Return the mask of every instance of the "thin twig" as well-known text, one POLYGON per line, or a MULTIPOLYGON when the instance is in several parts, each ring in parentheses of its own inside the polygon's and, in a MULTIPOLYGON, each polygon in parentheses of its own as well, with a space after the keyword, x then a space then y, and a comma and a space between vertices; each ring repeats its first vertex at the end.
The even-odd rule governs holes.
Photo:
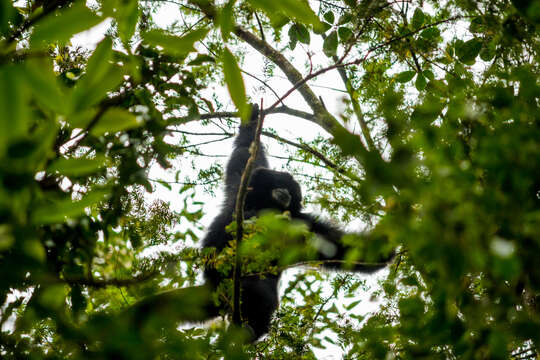
POLYGON ((113 279, 100 279, 86 278, 68 277, 59 280, 71 285, 75 285, 86 286, 94 288, 102 288, 110 286, 122 287, 126 286, 133 285, 150 280, 159 274, 159 271, 156 270, 136 276, 132 278, 121 279, 117 278, 113 279))
POLYGON ((264 117, 263 112, 263 100, 261 99, 260 111, 254 138, 249 149, 250 155, 242 175, 237 195, 235 212, 237 228, 236 236, 235 257, 235 264, 233 278, 234 287, 233 290, 233 321, 235 324, 240 325, 242 321, 240 307, 240 297, 241 266, 240 245, 243 235, 243 227, 244 205, 247 193, 247 190, 251 174, 254 168, 260 144, 260 138, 262 130, 262 126, 264 117))
POLYGON ((292 93, 297 90, 300 90, 306 83, 308 81, 318 76, 331 70, 354 65, 358 65, 367 60, 370 54, 382 48, 404 39, 431 27, 463 18, 464 17, 458 15, 453 17, 442 20, 423 26, 418 29, 376 45, 367 50, 365 55, 362 57, 352 61, 344 63, 339 62, 319 70, 304 77, 299 81, 295 83, 293 87, 286 92, 283 96, 267 109, 273 109, 292 93))

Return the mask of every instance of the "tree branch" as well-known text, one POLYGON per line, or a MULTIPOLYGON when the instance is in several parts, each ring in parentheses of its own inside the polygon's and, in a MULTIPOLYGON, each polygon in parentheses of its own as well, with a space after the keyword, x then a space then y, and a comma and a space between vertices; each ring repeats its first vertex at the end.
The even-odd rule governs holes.
POLYGON ((122 287, 126 286, 139 284, 139 283, 150 280, 160 273, 156 270, 136 276, 132 278, 122 279, 104 279, 82 278, 72 278, 68 277, 63 279, 60 279, 71 285, 76 285, 87 286, 95 288, 102 288, 110 286, 122 287))
MULTIPOLYGON (((171 117, 166 120, 171 124, 169 125, 177 125, 184 124, 188 123, 192 121, 213 119, 216 118, 227 118, 240 117, 238 112, 228 112, 224 111, 222 112, 217 112, 201 114, 196 117, 191 116, 189 117, 171 117)), ((314 122, 315 115, 285 106, 281 106, 279 107, 275 107, 272 109, 266 109, 263 111, 261 110, 264 116, 271 114, 275 114, 280 113, 298 117, 314 122)))

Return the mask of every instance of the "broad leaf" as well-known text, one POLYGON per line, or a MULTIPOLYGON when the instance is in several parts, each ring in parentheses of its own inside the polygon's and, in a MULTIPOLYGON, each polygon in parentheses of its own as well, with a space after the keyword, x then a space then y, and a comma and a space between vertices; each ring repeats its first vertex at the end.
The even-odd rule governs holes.
POLYGON ((323 17, 325 21, 326 21, 331 24, 333 24, 335 19, 334 13, 331 11, 329 11, 325 13, 323 17))
POLYGON ((102 18, 98 16, 86 7, 85 2, 76 2, 73 6, 64 10, 59 13, 51 13, 38 23, 31 37, 31 44, 33 48, 47 46, 47 41, 57 41, 61 43, 66 43, 73 35, 88 29, 96 25, 102 21, 102 18))
POLYGON ((229 91, 232 100, 239 111, 243 120, 247 120, 250 110, 247 101, 245 87, 240 69, 233 54, 226 48, 224 49, 222 56, 222 60, 224 72, 225 82, 229 91))
POLYGON ((233 30, 234 24, 233 7, 236 0, 229 0, 222 10, 219 17, 219 23, 221 31, 222 36, 225 41, 229 40, 230 34, 233 30))
POLYGON ((53 68, 53 64, 47 61, 42 61, 34 60, 26 63, 25 70, 22 72, 33 94, 38 100, 42 104, 59 114, 64 114, 66 111, 65 97, 60 90, 60 88, 55 75, 52 70, 53 68))
POLYGON ((338 43, 337 31, 333 31, 324 39, 323 46, 323 50, 325 54, 329 57, 336 55, 337 51, 338 43))
POLYGON ((423 91, 427 84, 427 80, 425 76, 421 74, 418 74, 418 75, 415 82, 415 86, 418 91, 423 91))
POLYGON ((413 29, 414 30, 418 29, 423 25, 425 20, 425 16, 421 9, 419 8, 417 8, 414 13, 411 24, 413 29))
POLYGON ((289 36, 291 40, 295 39, 299 41, 304 44, 309 45, 310 39, 309 31, 308 30, 304 25, 300 24, 293 24, 289 30, 289 36))
POLYGON ((127 1, 122 1, 118 2, 119 9, 116 13, 115 18, 118 24, 118 28, 119 36, 124 44, 129 45, 129 42, 135 32, 135 28, 139 17, 139 8, 137 0, 129 0, 127 1))
POLYGON ((406 83, 412 80, 416 73, 415 71, 406 71, 399 73, 396 77, 396 81, 400 82, 401 83, 406 83))
POLYGON ((92 190, 79 201, 73 201, 71 198, 67 197, 63 199, 43 204, 35 208, 32 214, 32 220, 34 224, 43 224, 60 223, 64 222, 66 218, 74 218, 83 215, 85 211, 85 209, 105 199, 109 196, 109 192, 105 190, 92 190))
POLYGON ((5 66, 0 68, 0 109, 2 109, 2 114, 0 117, 0 154, 5 144, 9 141, 24 134, 26 130, 28 118, 28 107, 25 102, 28 92, 25 82, 19 79, 24 76, 24 71, 18 66, 5 66))
POLYGON ((119 108, 110 108, 104 113, 98 121, 96 125, 91 129, 91 134, 98 136, 107 133, 113 133, 130 129, 135 128, 142 125, 142 121, 139 121, 135 115, 126 110, 119 108))
POLYGON ((338 34, 341 42, 344 43, 346 42, 352 37, 353 33, 351 29, 347 27, 343 26, 342 26, 338 28, 338 34))
MULTIPOLYGON (((98 78, 93 78, 87 75, 78 83, 74 90, 72 102, 72 113, 77 113, 82 110, 94 105, 106 97, 109 92, 117 89, 124 80, 124 70, 116 66, 111 66, 103 76, 98 78)), ((98 69, 100 73, 103 69, 98 69)), ((103 67, 107 67, 104 63, 103 67)))
POLYGON ((459 60, 465 64, 470 65, 474 64, 476 58, 480 52, 482 48, 482 42, 478 39, 474 38, 465 42, 456 42, 456 54, 459 60))
POLYGON ((248 0, 253 6, 262 10, 271 18, 277 14, 282 13, 289 18, 298 20, 299 22, 312 25, 316 28, 321 28, 322 24, 317 16, 309 6, 308 3, 301 0, 282 0, 278 2, 274 0, 248 0))
POLYGON ((193 31, 181 37, 167 34, 159 30, 152 30, 144 34, 143 37, 146 42, 154 46, 162 47, 164 52, 177 56, 184 56, 193 51, 195 51, 194 44, 205 37, 209 30, 206 28, 202 28, 193 31))
POLYGON ((48 169, 49 172, 57 172, 62 175, 71 176, 82 176, 94 173, 102 168, 106 165, 106 158, 103 156, 92 158, 61 158, 56 160, 52 162, 48 169))

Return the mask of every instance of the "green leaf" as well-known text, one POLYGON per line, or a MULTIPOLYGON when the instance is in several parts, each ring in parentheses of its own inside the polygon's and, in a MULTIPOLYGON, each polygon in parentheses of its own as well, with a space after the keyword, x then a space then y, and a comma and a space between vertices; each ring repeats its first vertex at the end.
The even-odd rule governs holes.
POLYGON ((337 23, 337 25, 343 25, 350 22, 354 19, 353 15, 351 13, 347 12, 348 13, 343 14, 340 18, 337 23))
POLYGON ((289 40, 289 46, 291 50, 294 50, 297 44, 298 40, 298 36, 297 32, 294 27, 294 25, 290 27, 288 32, 289 40))
POLYGON ((32 218, 32 222, 35 224, 46 224, 61 223, 65 222, 66 218, 74 218, 84 214, 85 209, 105 199, 110 195, 108 191, 104 190, 92 190, 79 201, 74 201, 69 197, 59 200, 45 203, 33 209, 32 218))
POLYGON ((0 3, 0 34, 6 35, 10 29, 10 25, 13 21, 17 15, 17 12, 13 6, 11 1, 6 1, 2 0, 0 3))
MULTIPOLYGON (((124 80, 124 73, 122 69, 116 66, 110 66, 102 77, 98 78, 92 78, 86 75, 76 86, 73 93, 71 114, 79 112, 95 104, 105 98, 109 92, 117 89, 121 85, 124 80)), ((105 63, 103 66, 106 67, 105 63)))
POLYGON ((103 19, 95 14, 86 7, 85 2, 76 2, 73 6, 62 11, 58 14, 54 12, 45 17, 44 19, 38 22, 31 37, 31 44, 32 48, 41 47, 46 47, 49 42, 54 42, 65 43, 74 35, 90 28, 101 22, 103 19))
POLYGON ((465 42, 456 42, 456 54, 459 60, 465 64, 470 65, 474 64, 476 58, 480 52, 482 48, 482 41, 478 39, 474 38, 465 42))
POLYGON ((94 173, 99 170, 105 166, 107 160, 105 156, 101 155, 101 156, 93 158, 61 158, 56 160, 49 166, 48 171, 52 173, 57 172, 62 175, 69 176, 81 176, 90 174, 94 173))
POLYGON ((262 10, 271 18, 276 14, 283 13, 286 17, 297 20, 302 23, 312 25, 316 28, 321 28, 322 24, 317 16, 309 6, 307 2, 300 0, 283 0, 279 1, 271 0, 248 0, 253 6, 262 10))
POLYGON ((202 28, 193 31, 181 37, 169 35, 160 30, 152 30, 144 34, 143 38, 145 41, 153 46, 157 46, 162 47, 164 52, 168 53, 175 56, 182 56, 186 55, 190 52, 195 51, 194 44, 205 37, 209 30, 206 28, 202 28))
POLYGON ((435 95, 441 97, 445 96, 447 89, 446 84, 441 80, 433 80, 428 83, 427 88, 429 93, 433 95, 435 95))
POLYGON ((338 34, 340 39, 342 43, 346 42, 352 37, 353 33, 351 29, 347 27, 343 26, 342 26, 338 28, 338 34))
POLYGON ((414 71, 405 71, 398 74, 397 74, 396 78, 395 78, 397 82, 402 83, 406 83, 412 80, 416 74, 416 72, 414 71))
POLYGON ((233 10, 236 0, 230 0, 223 8, 220 14, 219 19, 219 23, 223 40, 226 41, 230 38, 230 34, 233 30, 234 24, 234 17, 233 10))
POLYGON ((438 28, 434 27, 423 30, 420 34, 420 36, 428 40, 433 40, 440 36, 440 31, 438 28))
POLYGON ((161 180, 158 179, 157 182, 164 187, 170 191, 172 190, 172 186, 170 184, 165 181, 161 180))
POLYGON ((411 121, 416 124, 419 128, 430 124, 439 117, 442 111, 445 107, 445 103, 433 96, 430 96, 425 99, 423 103, 414 108, 413 112, 411 115, 411 121))
POLYGON ((296 45, 296 42, 299 41, 305 44, 309 45, 310 41, 310 36, 309 32, 305 26, 301 24, 293 24, 290 28, 288 33, 290 42, 291 45, 295 45, 292 48, 293 50, 296 45))
POLYGON ((86 70, 85 81, 88 79, 90 83, 94 79, 100 81, 111 67, 110 61, 111 62, 113 53, 112 48, 112 39, 109 37, 105 37, 97 46, 93 53, 88 60, 86 70))
POLYGON ((239 111, 243 120, 248 120, 250 109, 247 103, 245 88, 240 69, 233 54, 226 48, 225 48, 222 55, 222 61, 223 65, 225 82, 229 91, 232 100, 239 111))
POLYGON ((328 23, 323 21, 321 26, 316 29, 314 29, 314 33, 315 32, 319 34, 323 34, 325 33, 332 28, 332 25, 328 23))
POLYGON ((418 29, 423 25, 425 20, 425 16, 421 9, 417 7, 412 18, 412 23, 411 23, 413 31, 418 29))
POLYGON ((115 133, 121 131, 132 129, 142 125, 142 121, 138 121, 137 117, 135 115, 124 109, 118 108, 110 108, 103 114, 95 126, 90 131, 93 135, 97 136, 102 135, 106 133, 115 133))
POLYGON ((24 70, 17 66, 5 66, 0 68, 0 108, 2 112, 0 116, 0 154, 2 153, 6 144, 13 139, 21 136, 26 133, 29 113, 26 101, 28 97, 28 89, 25 82, 19 80, 25 77, 24 70))
POLYGON ((60 90, 60 88, 55 75, 52 70, 53 68, 53 64, 45 59, 34 59, 25 63, 25 71, 22 72, 29 87, 33 94, 38 100, 42 104, 55 112, 59 114, 65 114, 66 110, 65 101, 65 97, 60 90))
POLYGON ((356 300, 358 301, 354 301, 350 304, 346 306, 345 307, 346 310, 349 311, 353 309, 355 307, 363 301, 361 300, 356 300))
POLYGON ((495 57, 496 53, 496 47, 495 42, 487 42, 482 48, 482 49, 479 54, 480 58, 484 61, 489 61, 491 60, 495 57))
POLYGON ((419 298, 415 297, 405 298, 399 300, 398 304, 400 312, 404 318, 417 318, 424 313, 424 304, 419 298))
POLYGON ((137 23, 139 16, 139 8, 137 0, 118 1, 118 7, 115 13, 115 18, 117 22, 118 26, 118 30, 119 36, 122 41, 125 45, 128 45, 130 40, 134 34, 137 23))
POLYGON ((15 239, 12 232, 11 226, 6 224, 1 224, 0 227, 0 252, 2 252, 11 248, 15 241, 15 239))
POLYGON ((323 17, 328 23, 333 24, 335 19, 334 13, 331 11, 329 11, 325 13, 323 17))
POLYGON ((470 21, 469 31, 473 33, 480 33, 486 30, 485 28, 484 19, 484 18, 479 16, 474 18, 470 21))
POLYGON ((422 72, 425 77, 430 80, 434 80, 435 79, 435 75, 434 74, 431 70, 427 69, 429 70, 425 70, 422 72))
POLYGON ((427 84, 427 80, 425 76, 421 74, 418 74, 418 75, 415 82, 415 86, 418 91, 420 91, 424 90, 427 84))
POLYGON ((338 40, 337 33, 336 31, 332 31, 324 40, 323 45, 323 51, 327 57, 335 56, 337 52, 338 40))
POLYGON ((215 63, 216 61, 213 57, 206 54, 198 54, 196 58, 188 63, 188 65, 193 66, 201 65, 202 64, 207 62, 211 63, 215 63))

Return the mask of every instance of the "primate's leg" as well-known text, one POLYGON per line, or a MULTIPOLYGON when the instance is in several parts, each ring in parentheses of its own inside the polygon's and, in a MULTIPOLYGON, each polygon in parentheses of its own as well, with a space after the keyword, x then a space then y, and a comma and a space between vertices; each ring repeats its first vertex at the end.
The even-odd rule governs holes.
POLYGON ((272 315, 277 308, 279 303, 278 296, 278 284, 279 278, 274 276, 263 279, 256 278, 252 279, 242 279, 241 302, 241 315, 254 332, 254 341, 268 332, 272 315))

